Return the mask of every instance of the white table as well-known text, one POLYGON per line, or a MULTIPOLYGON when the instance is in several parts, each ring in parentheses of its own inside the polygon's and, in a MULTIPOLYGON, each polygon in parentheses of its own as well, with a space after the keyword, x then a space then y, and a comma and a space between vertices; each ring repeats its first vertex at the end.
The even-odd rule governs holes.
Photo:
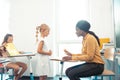
POLYGON ((59 61, 61 65, 61 69, 60 73, 59 80, 63 80, 62 79, 63 72, 64 62, 78 62, 73 60, 67 61, 65 61, 59 58, 52 58, 49 60, 55 61, 59 61))
POLYGON ((34 80, 34 78, 32 68, 32 61, 31 63, 32 56, 35 56, 35 54, 31 52, 25 52, 25 53, 17 55, 11 56, 8 57, 22 57, 26 56, 27 57, 29 61, 30 73, 30 80, 34 80))

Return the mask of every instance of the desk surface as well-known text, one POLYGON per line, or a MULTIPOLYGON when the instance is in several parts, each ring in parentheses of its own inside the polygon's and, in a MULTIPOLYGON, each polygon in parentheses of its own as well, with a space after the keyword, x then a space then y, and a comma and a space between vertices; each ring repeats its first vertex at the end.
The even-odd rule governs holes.
POLYGON ((79 61, 73 60, 65 61, 60 58, 50 58, 50 60, 56 61, 67 62, 77 62, 79 61))
POLYGON ((12 56, 7 56, 10 57, 19 57, 30 56, 35 56, 35 53, 22 53, 24 54, 20 54, 12 56))

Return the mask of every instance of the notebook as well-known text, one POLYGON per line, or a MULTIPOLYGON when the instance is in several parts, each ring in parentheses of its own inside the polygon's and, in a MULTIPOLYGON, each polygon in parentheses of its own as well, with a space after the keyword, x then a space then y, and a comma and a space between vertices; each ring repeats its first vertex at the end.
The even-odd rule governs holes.
POLYGON ((6 48, 6 49, 8 52, 10 56, 19 55, 20 54, 19 51, 18 51, 13 43, 7 43, 6 48))

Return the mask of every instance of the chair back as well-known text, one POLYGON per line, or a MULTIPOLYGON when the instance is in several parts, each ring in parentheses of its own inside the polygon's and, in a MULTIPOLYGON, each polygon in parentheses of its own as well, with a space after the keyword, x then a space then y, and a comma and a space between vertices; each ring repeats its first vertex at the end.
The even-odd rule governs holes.
POLYGON ((107 48, 104 50, 104 54, 103 54, 105 59, 107 59, 113 61, 114 59, 114 48, 107 48))

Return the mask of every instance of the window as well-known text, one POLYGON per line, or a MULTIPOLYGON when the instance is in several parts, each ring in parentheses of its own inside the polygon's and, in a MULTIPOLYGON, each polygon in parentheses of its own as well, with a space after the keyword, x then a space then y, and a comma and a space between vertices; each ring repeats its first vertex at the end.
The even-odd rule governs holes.
POLYGON ((78 20, 79 20, 83 19, 88 20, 88 1, 86 0, 58 0, 59 2, 58 7, 58 11, 57 9, 58 13, 57 16, 58 24, 59 34, 58 32, 59 36, 59 40, 78 40, 78 39, 75 34, 75 26, 78 20))
MULTIPOLYGON (((75 33, 75 29, 76 23, 80 20, 85 19, 83 20, 88 20, 89 18, 88 4, 88 0, 57 0, 57 6, 56 10, 57 14, 56 13, 57 17, 56 19, 57 27, 57 32, 56 30, 57 36, 58 37, 57 40, 58 45, 57 43, 58 49, 58 55, 61 57, 65 55, 63 50, 66 49, 74 53, 80 53, 81 51, 81 46, 82 48, 81 41, 82 41, 80 36, 80 38, 77 37, 75 33)), ((63 71, 66 71, 64 70, 68 67, 67 65, 71 66, 72 65, 77 64, 75 63, 65 63, 63 71)), ((59 69, 60 71, 60 66, 59 69)))

